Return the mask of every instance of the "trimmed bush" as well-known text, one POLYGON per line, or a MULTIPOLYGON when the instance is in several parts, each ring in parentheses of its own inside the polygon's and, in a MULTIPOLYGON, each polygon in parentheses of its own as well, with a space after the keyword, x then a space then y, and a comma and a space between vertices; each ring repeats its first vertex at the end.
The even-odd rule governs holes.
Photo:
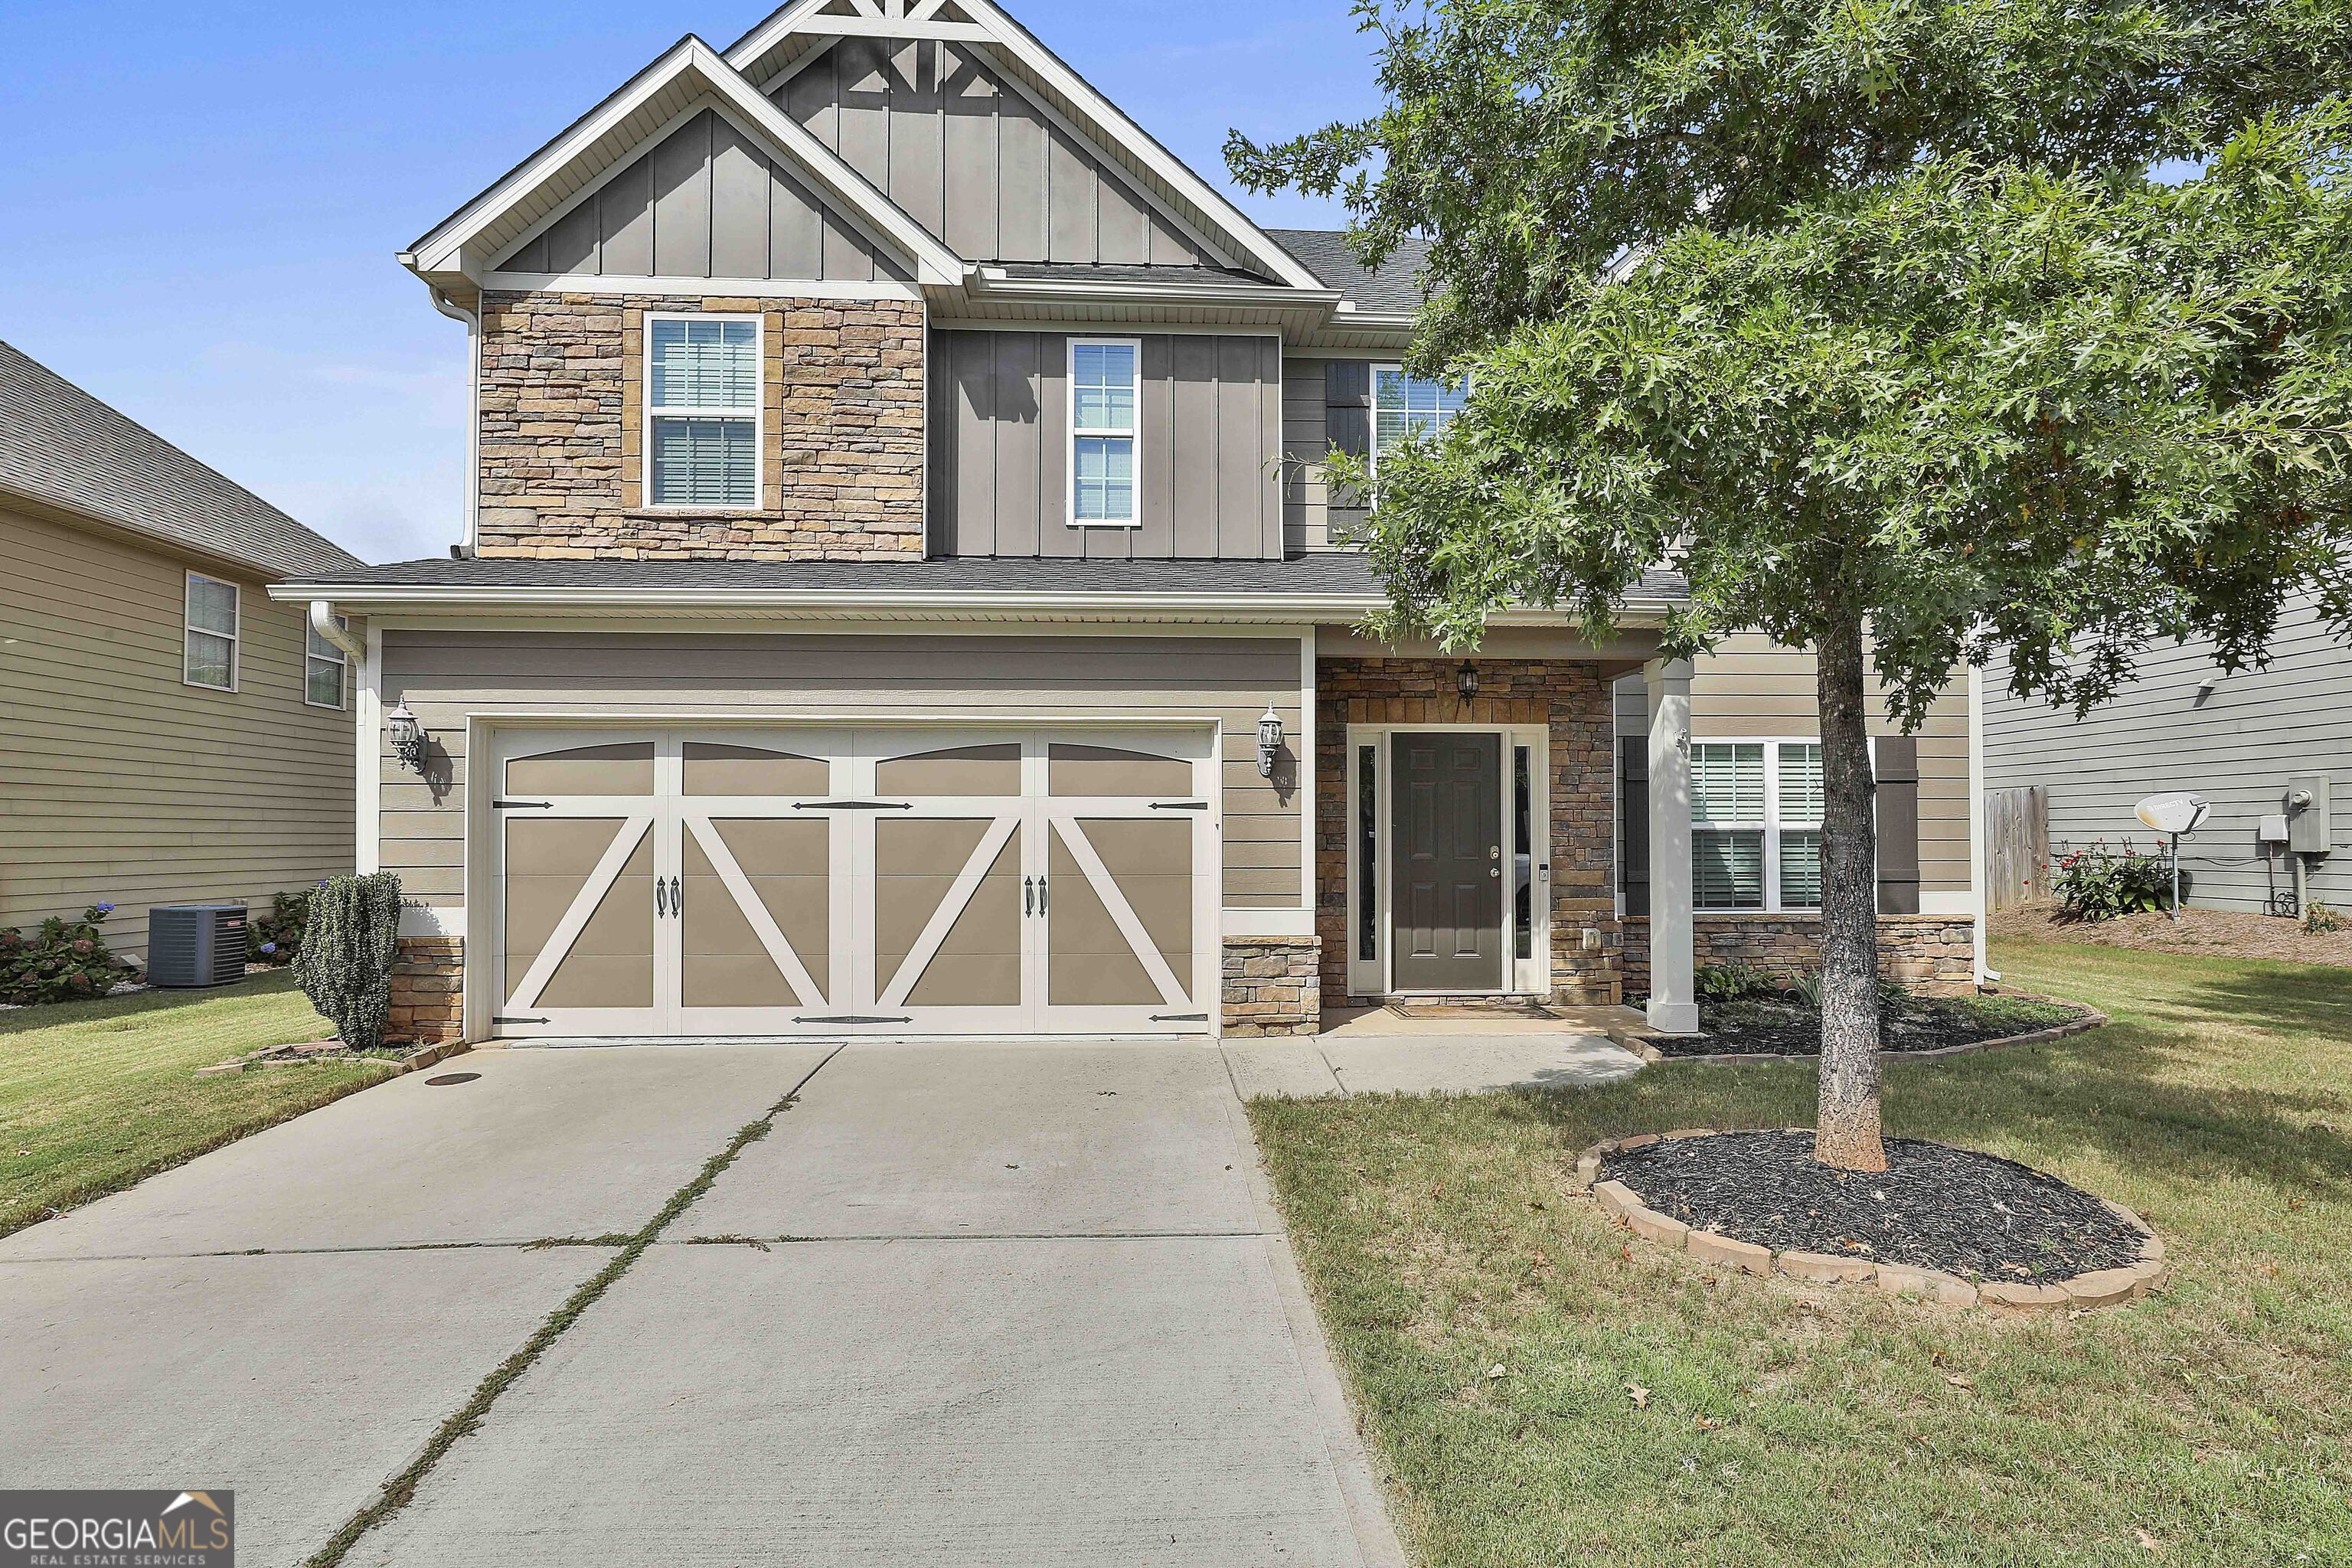
POLYGON ((331 879, 309 895, 307 930, 293 965, 296 980, 319 1013, 332 1022, 344 1047, 355 1052, 381 1048, 390 1009, 390 980, 396 956, 402 899, 400 879, 392 873, 331 879))
POLYGON ((302 945, 309 917, 310 890, 274 893, 270 912, 252 918, 252 943, 249 955, 253 963, 281 968, 292 964, 302 945))
POLYGON ((1780 983, 1769 973, 1744 963, 1734 961, 1699 967, 1695 975, 1696 989, 1699 997, 1720 1002, 1728 1002, 1773 994, 1780 989, 1780 983))
POLYGON ((48 918, 29 935, 17 929, 0 931, 0 1003, 27 1005, 89 999, 105 995, 123 976, 121 964, 109 948, 100 929, 117 906, 103 902, 88 908, 79 921, 48 918))

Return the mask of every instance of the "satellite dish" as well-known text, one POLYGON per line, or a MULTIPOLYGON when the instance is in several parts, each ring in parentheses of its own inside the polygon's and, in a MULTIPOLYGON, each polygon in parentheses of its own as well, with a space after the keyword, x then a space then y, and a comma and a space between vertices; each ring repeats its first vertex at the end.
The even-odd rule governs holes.
POLYGON ((2210 815, 2211 802, 2187 793, 2150 796, 2138 804, 2136 813, 2138 820, 2155 832, 2167 835, 2183 835, 2195 832, 2210 815))

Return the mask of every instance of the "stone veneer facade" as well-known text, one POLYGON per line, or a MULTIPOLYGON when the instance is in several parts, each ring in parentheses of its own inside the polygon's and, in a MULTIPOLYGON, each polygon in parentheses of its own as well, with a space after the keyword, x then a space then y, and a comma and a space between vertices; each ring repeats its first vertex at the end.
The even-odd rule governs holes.
POLYGON ((456 1043, 463 1038, 464 942, 459 937, 402 938, 391 982, 391 1005, 386 1037, 394 1043, 428 1045, 456 1043))
POLYGON ((1317 937, 1228 937, 1223 945, 1222 993, 1223 1033, 1229 1037, 1316 1036, 1321 1028, 1320 960, 1323 942, 1317 937))
POLYGON ((492 293, 482 301, 479 555, 537 558, 803 560, 920 559, 925 555, 925 313, 919 302, 492 293), (746 510, 678 512, 644 505, 644 318, 647 312, 758 314, 762 323, 761 507, 746 510))
MULTIPOLYGON (((1884 915, 1878 919, 1881 975, 1927 995, 1970 994, 1976 987, 1974 921, 1968 916, 1884 915)), ((1697 966, 1738 963, 1790 980, 1820 967, 1821 920, 1817 917, 1769 915, 1701 916, 1694 921, 1695 959, 1697 966)), ((1625 921, 1623 969, 1627 992, 1643 994, 1648 985, 1648 919, 1637 916, 1625 921)))
POLYGON ((1613 1004, 1622 1000, 1615 888, 1614 721, 1610 689, 1600 666, 1587 661, 1473 659, 1480 678, 1480 696, 1465 702, 1457 691, 1458 659, 1346 658, 1318 661, 1317 918, 1322 942, 1323 1005, 1344 1005, 1348 1000, 1347 729, 1349 724, 1542 725, 1548 727, 1550 808, 1550 930, 1552 998, 1568 1004, 1613 1004))

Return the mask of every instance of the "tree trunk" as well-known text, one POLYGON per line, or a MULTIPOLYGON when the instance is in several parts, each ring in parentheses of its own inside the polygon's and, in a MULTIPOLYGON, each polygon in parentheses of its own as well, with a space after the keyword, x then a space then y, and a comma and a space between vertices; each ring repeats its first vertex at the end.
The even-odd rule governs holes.
POLYGON ((1835 1167, 1867 1173, 1887 1169, 1881 1128, 1880 1010, 1877 973, 1876 864, 1873 780, 1866 722, 1863 626, 1859 612, 1833 611, 1817 640, 1819 707, 1822 729, 1824 799, 1822 860, 1822 1001, 1816 1161, 1835 1167))

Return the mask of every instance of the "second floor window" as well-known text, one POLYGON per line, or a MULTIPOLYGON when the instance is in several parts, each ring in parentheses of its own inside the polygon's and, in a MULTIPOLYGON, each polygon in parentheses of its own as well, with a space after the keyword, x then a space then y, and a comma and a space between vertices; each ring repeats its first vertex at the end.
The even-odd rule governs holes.
POLYGON ((1698 910, 1766 911, 1817 910, 1822 905, 1822 747, 1815 741, 1698 742, 1691 746, 1693 904, 1698 910))
POLYGON ((761 325, 754 318, 703 317, 647 317, 646 325, 648 501, 654 507, 750 510, 760 506, 761 325))
POLYGON ((1072 342, 1070 352, 1072 416, 1071 487, 1073 524, 1079 526, 1136 526, 1140 522, 1137 485, 1140 344, 1131 340, 1072 342))
MULTIPOLYGON (((348 659, 342 648, 321 635, 315 626, 306 623, 306 679, 305 700, 308 706, 341 710, 346 706, 348 659)), ((338 625, 348 630, 348 621, 338 616, 338 625)))
POLYGON ((189 572, 185 581, 184 681, 190 686, 223 691, 236 691, 238 683, 240 638, 240 590, 238 584, 189 572))
POLYGON ((1407 375, 1400 365, 1377 366, 1374 373, 1374 458, 1423 433, 1435 437, 1464 407, 1467 395, 1467 384, 1451 387, 1435 381, 1407 375))

